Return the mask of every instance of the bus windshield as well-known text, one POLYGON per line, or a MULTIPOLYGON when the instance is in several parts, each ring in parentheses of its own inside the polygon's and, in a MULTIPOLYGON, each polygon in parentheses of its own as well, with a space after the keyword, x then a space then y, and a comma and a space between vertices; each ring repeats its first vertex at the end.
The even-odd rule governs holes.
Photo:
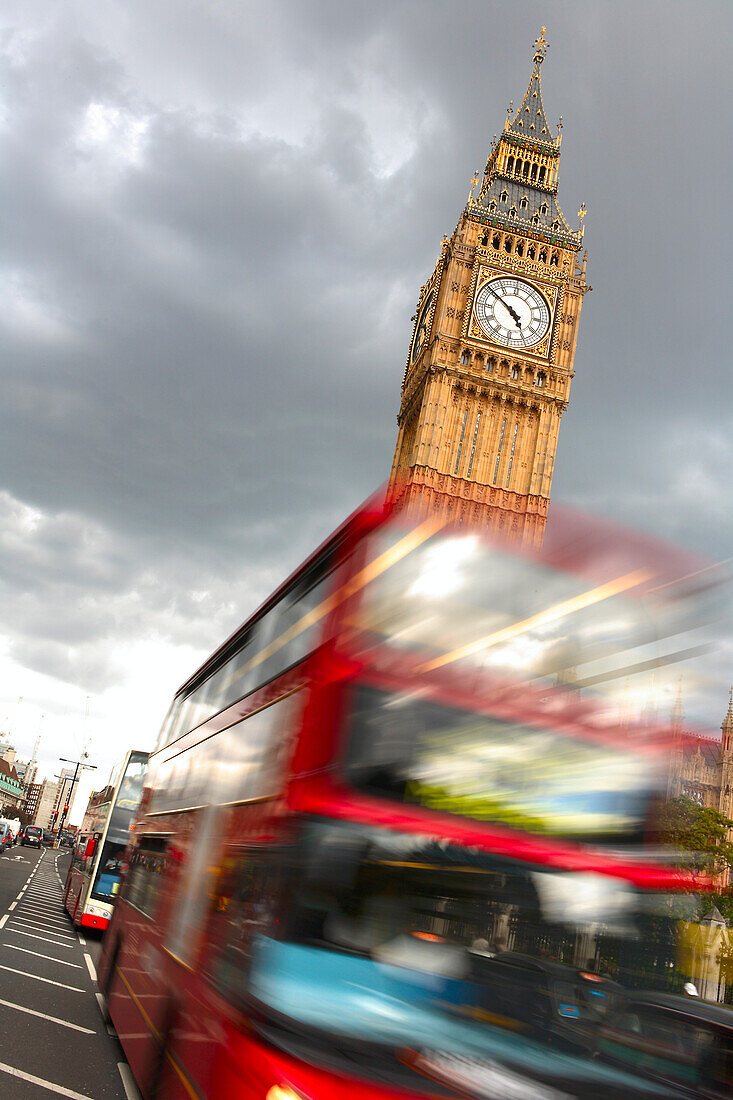
POLYGON ((543 1073, 584 1073, 597 1030, 606 1015, 630 989, 673 989, 686 979, 677 969, 692 899, 640 892, 626 882, 601 875, 555 871, 419 835, 315 818, 303 820, 297 842, 266 869, 246 849, 219 883, 215 907, 223 942, 212 961, 212 978, 226 994, 256 1010, 271 1040, 318 1055, 318 1037, 327 1038, 329 1059, 377 1056, 382 1073, 398 1085, 405 1051, 434 1051, 541 1066, 543 1073), (272 892, 273 876, 280 879, 280 890, 272 892))
POLYGON ((97 863, 97 867, 91 890, 91 898, 102 901, 113 901, 119 889, 122 862, 129 840, 131 828, 141 800, 143 779, 148 757, 146 753, 133 752, 121 781, 117 797, 111 809, 106 837, 97 863))

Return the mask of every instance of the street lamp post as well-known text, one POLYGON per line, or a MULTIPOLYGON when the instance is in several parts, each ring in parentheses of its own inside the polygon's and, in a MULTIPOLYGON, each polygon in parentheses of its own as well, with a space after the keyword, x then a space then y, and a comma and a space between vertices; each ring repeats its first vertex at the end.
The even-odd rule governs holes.
MULTIPOLYGON (((71 776, 62 774, 58 774, 54 777, 62 782, 61 791, 58 798, 57 807, 55 813, 57 821, 58 819, 59 811, 62 805, 65 805, 64 798, 64 789, 67 782, 71 780, 71 776)), ((51 830, 52 834, 56 834, 58 832, 54 822, 51 822, 51 830)))
POLYGON ((63 762, 75 764, 75 769, 71 784, 68 800, 64 806, 63 812, 58 827, 57 834, 57 839, 61 834, 73 797, 74 790, 78 777, 79 769, 96 770, 96 766, 84 763, 84 761, 89 755, 84 751, 80 760, 76 761, 65 758, 58 758, 63 762))

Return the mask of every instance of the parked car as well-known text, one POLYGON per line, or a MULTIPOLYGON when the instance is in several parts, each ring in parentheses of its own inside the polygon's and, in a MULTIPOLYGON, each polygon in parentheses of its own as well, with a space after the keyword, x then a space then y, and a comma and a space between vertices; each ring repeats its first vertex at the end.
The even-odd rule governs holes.
POLYGON ((13 847, 15 840, 14 835, 9 825, 2 823, 0 826, 0 851, 5 852, 13 847))
POLYGON ((20 842, 22 846, 32 846, 37 848, 41 847, 43 840, 43 831, 41 827, 37 826, 26 826, 20 842))
POLYGON ((694 997, 681 997, 658 993, 629 995, 599 1030, 597 1054, 602 1061, 619 1068, 628 1069, 656 1083, 675 1087, 676 1094, 708 1100, 729 1100, 733 1095, 733 1009, 700 1001, 694 997))
POLYGON ((43 828, 43 844, 47 846, 53 846, 55 842, 55 838, 53 833, 49 830, 43 828))

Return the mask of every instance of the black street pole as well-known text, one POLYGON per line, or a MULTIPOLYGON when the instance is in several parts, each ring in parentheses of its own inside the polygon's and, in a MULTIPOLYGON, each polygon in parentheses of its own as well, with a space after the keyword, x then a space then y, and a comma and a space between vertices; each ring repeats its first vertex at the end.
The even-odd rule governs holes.
MULTIPOLYGON (((60 808, 62 804, 63 795, 66 782, 70 780, 71 777, 67 775, 57 775, 56 778, 61 781, 62 785, 61 788, 61 792, 59 797, 58 804, 59 809, 57 809, 56 814, 58 819, 58 813, 60 808)), ((56 829, 52 826, 51 830, 52 834, 56 834, 56 829)))
POLYGON ((74 788, 78 777, 79 769, 96 770, 96 766, 85 764, 83 761, 87 754, 83 752, 81 761, 73 761, 66 758, 59 758, 62 762, 75 763, 75 768, 74 775, 71 781, 70 791, 68 800, 65 804, 56 835, 58 839, 61 833, 73 798, 74 788))

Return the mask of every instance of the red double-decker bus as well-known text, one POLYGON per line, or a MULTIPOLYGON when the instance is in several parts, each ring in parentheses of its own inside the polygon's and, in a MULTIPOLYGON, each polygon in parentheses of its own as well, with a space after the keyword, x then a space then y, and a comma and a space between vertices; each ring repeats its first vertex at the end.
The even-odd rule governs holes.
POLYGON ((339 528, 177 692, 150 763, 126 875, 106 939, 99 977, 111 1015, 143 1097, 274 1100, 411 1096, 542 1097, 667 1094, 597 1059, 598 1026, 628 989, 679 989, 686 979, 675 948, 676 927, 690 917, 691 877, 662 864, 653 850, 654 814, 666 782, 667 738, 634 699, 653 668, 658 684, 683 660, 698 656, 699 607, 708 585, 697 564, 644 539, 624 537, 556 509, 541 551, 510 546, 433 518, 413 523, 386 503, 373 500, 339 528))

